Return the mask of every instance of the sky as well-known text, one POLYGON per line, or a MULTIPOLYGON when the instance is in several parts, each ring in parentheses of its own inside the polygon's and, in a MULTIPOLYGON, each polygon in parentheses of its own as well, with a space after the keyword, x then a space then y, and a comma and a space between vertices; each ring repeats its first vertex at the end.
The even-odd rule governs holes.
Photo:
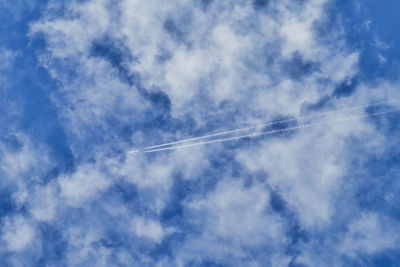
MULTIPOLYGON (((400 174, 400 104, 399 77, 400 69, 399 0, 240 0, 234 1, 200 0, 143 1, 135 0, 0 0, 0 266, 354 266, 400 266, 400 174), (257 131, 271 131, 265 135, 146 153, 130 150, 271 122, 257 131)), ((241 133, 230 133, 229 138, 241 133)))

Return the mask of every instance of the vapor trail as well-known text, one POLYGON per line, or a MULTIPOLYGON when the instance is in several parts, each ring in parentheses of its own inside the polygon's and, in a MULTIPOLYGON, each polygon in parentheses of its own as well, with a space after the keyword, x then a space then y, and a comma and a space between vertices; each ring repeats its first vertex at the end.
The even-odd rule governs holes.
POLYGON ((207 141, 180 145, 163 148, 154 149, 148 150, 143 150, 137 152, 149 153, 161 151, 172 150, 182 148, 202 145, 237 140, 245 138, 254 137, 273 134, 278 133, 300 129, 306 128, 315 127, 342 122, 359 119, 362 118, 366 118, 400 111, 399 109, 393 109, 388 111, 378 112, 374 113, 363 116, 353 116, 335 120, 327 121, 319 123, 306 124, 298 126, 290 127, 285 129, 268 131, 238 136, 223 138, 207 141))
POLYGON ((209 138, 229 134, 236 133, 253 129, 261 127, 269 126, 283 123, 295 121, 299 119, 304 119, 317 117, 332 114, 353 110, 376 106, 392 102, 399 101, 396 99, 394 100, 389 100, 376 103, 372 104, 365 104, 337 110, 329 111, 311 115, 299 116, 288 119, 281 120, 275 121, 271 121, 264 123, 232 130, 229 130, 197 137, 184 139, 182 140, 165 143, 151 146, 141 149, 145 150, 163 147, 173 145, 191 142, 209 138))

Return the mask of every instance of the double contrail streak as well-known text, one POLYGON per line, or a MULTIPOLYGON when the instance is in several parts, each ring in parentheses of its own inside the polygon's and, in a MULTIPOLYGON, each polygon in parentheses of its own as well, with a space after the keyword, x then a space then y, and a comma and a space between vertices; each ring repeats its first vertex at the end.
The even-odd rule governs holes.
POLYGON ((217 139, 206 141, 168 147, 155 149, 145 150, 141 150, 137 152, 148 153, 170 150, 189 147, 202 145, 237 140, 241 139, 273 134, 296 130, 299 129, 322 126, 337 123, 353 120, 381 115, 400 111, 399 109, 393 109, 388 111, 378 112, 374 113, 363 116, 353 116, 335 120, 327 121, 319 123, 307 124, 287 128, 279 130, 274 130, 244 135, 224 138, 217 139))
MULTIPOLYGON (((175 141, 157 145, 149 146, 141 149, 131 150, 130 153, 136 152, 140 152, 147 153, 159 151, 169 150, 182 147, 188 147, 198 145, 220 142, 240 139, 242 138, 268 134, 291 130, 298 129, 305 127, 310 127, 310 125, 316 126, 320 124, 308 124, 301 126, 297 126, 279 130, 275 130, 264 132, 260 132, 238 136, 217 139, 205 141, 207 139, 213 137, 221 136, 229 134, 237 133, 268 126, 276 125, 288 122, 296 121, 300 119, 305 119, 312 118, 354 110, 377 106, 388 103, 398 101, 397 99, 379 102, 374 104, 370 104, 360 105, 342 109, 330 111, 325 112, 316 114, 304 116, 299 116, 288 119, 273 121, 232 130, 223 131, 198 137, 183 139, 184 140, 175 141), (195 141, 201 141, 199 142, 191 143, 195 141)), ((373 117, 373 114, 368 115, 373 117)), ((322 123, 327 125, 327 122, 322 123)))
POLYGON ((274 130, 243 135, 231 137, 217 139, 206 141, 180 145, 154 149, 147 150, 146 148, 137 152, 148 153, 177 149, 189 147, 202 145, 236 140, 266 135, 268 135, 301 129, 322 126, 337 123, 353 120, 381 115, 400 111, 399 109, 394 109, 388 111, 378 112, 370 114, 363 116, 353 116, 335 120, 327 121, 319 123, 307 124, 287 128, 278 130, 274 130))
POLYGON ((228 134, 254 129, 255 128, 268 126, 283 123, 294 121, 301 119, 312 118, 326 115, 333 114, 346 111, 361 109, 373 106, 376 106, 392 102, 397 100, 387 100, 389 101, 384 101, 373 104, 368 104, 356 106, 351 107, 338 110, 331 111, 310 115, 304 116, 300 116, 289 119, 274 121, 269 122, 241 128, 232 130, 229 130, 212 134, 201 136, 199 137, 189 138, 177 141, 162 144, 150 146, 143 149, 150 149, 162 147, 172 145, 195 141, 228 134))

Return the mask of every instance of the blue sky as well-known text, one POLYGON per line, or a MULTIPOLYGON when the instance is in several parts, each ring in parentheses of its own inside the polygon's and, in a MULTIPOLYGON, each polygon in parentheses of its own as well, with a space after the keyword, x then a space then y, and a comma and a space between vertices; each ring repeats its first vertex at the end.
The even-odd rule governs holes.
POLYGON ((0 0, 0 266, 398 266, 400 261, 400 199, 397 193, 400 188, 399 112, 382 113, 399 107, 400 42, 398 13, 399 1, 265 0, 243 1, 184 0, 168 1, 105 0, 71 1, 0 0), (262 130, 291 130, 250 138, 150 153, 129 153, 130 150, 271 121, 276 123, 262 130), (323 127, 295 128, 305 123, 316 124, 323 122, 323 127))

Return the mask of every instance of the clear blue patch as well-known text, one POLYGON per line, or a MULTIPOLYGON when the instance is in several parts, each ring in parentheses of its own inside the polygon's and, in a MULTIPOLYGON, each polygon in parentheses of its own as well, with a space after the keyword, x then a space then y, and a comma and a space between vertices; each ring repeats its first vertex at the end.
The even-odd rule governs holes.
POLYGON ((360 52, 360 61, 359 65, 361 73, 359 78, 363 81, 371 81, 380 78, 384 78, 390 80, 397 80, 400 69, 400 38, 396 31, 400 26, 400 20, 396 19, 398 11, 400 7, 400 2, 396 0, 379 1, 369 0, 364 1, 343 0, 332 2, 329 9, 329 17, 326 24, 320 30, 320 34, 329 36, 330 30, 342 25, 345 30, 346 45, 360 52))
POLYGON ((200 0, 201 5, 204 11, 205 11, 209 8, 213 1, 214 0, 200 0))
POLYGON ((13 199, 12 194, 15 192, 11 192, 9 188, 0 188, 0 222, 2 218, 2 217, 6 216, 12 213, 17 210, 17 208, 16 204, 13 199))
POLYGON ((177 25, 174 20, 170 19, 167 19, 164 23, 163 27, 174 39, 179 40, 177 41, 183 40, 184 35, 182 31, 177 25))
POLYGON ((286 71, 292 79, 297 80, 306 77, 310 75, 315 71, 318 71, 320 67, 317 63, 314 63, 310 61, 308 61, 302 58, 302 56, 297 53, 295 53, 290 60, 286 62, 283 66, 284 71, 286 71))
POLYGON ((187 262, 184 266, 187 267, 193 266, 198 267, 226 267, 231 266, 230 264, 218 263, 220 262, 209 260, 204 260, 202 261, 191 261, 187 262))
POLYGON ((66 266, 63 263, 65 259, 65 253, 67 252, 67 248, 68 242, 64 239, 62 226, 54 224, 43 223, 39 225, 39 226, 42 243, 42 256, 38 262, 38 266, 47 266, 50 264, 56 264, 59 266, 66 266))
POLYGON ((21 142, 18 137, 12 134, 11 135, 7 135, 6 133, 3 134, 3 136, 0 136, 0 142, 4 147, 6 150, 12 153, 18 153, 23 148, 23 144, 21 142))
POLYGON ((253 0, 253 6, 256 10, 263 9, 267 7, 270 1, 271 0, 253 0))
POLYGON ((91 56, 103 58, 110 63, 113 67, 117 69, 121 80, 127 83, 132 86, 133 84, 140 85, 140 78, 138 74, 130 72, 127 67, 127 64, 131 64, 138 61, 138 58, 135 57, 130 53, 128 48, 124 46, 124 44, 118 40, 114 40, 107 36, 102 39, 94 41, 91 48, 91 56))
POLYGON ((350 78, 352 79, 348 79, 339 84, 335 89, 333 93, 333 96, 337 98, 343 97, 347 97, 351 95, 356 91, 358 83, 359 83, 358 78, 350 78))
POLYGON ((323 109, 329 106, 330 100, 333 99, 329 96, 324 96, 314 103, 311 103, 307 102, 303 103, 300 114, 303 116, 307 116, 308 115, 308 111, 318 111, 323 109))
MULTIPOLYGON (((0 17, 0 39, 1 46, 17 53, 15 60, 12 67, 14 71, 7 72, 7 79, 12 82, 9 87, 6 87, 4 96, 8 102, 18 105, 22 111, 22 116, 15 119, 10 116, 10 122, 17 123, 18 129, 21 130, 30 137, 33 143, 47 144, 50 149, 51 156, 61 169, 66 170, 70 168, 73 164, 73 160, 72 155, 67 145, 66 136, 58 118, 58 112, 50 99, 50 95, 56 92, 58 88, 57 82, 52 79, 45 69, 41 67, 38 61, 37 54, 44 49, 44 44, 41 38, 28 39, 29 23, 40 16, 44 5, 48 1, 38 1, 36 7, 31 10, 26 6, 22 6, 21 20, 14 20, 11 15, 4 10, 0 17)), ((18 145, 10 139, 5 142, 17 149, 18 145)), ((10 111, 6 110, 6 114, 10 111)))
POLYGON ((178 43, 185 43, 187 38, 187 34, 189 33, 192 21, 192 15, 191 13, 188 9, 182 16, 175 18, 169 17, 171 18, 166 19, 163 24, 163 28, 168 34, 172 39, 178 43))

